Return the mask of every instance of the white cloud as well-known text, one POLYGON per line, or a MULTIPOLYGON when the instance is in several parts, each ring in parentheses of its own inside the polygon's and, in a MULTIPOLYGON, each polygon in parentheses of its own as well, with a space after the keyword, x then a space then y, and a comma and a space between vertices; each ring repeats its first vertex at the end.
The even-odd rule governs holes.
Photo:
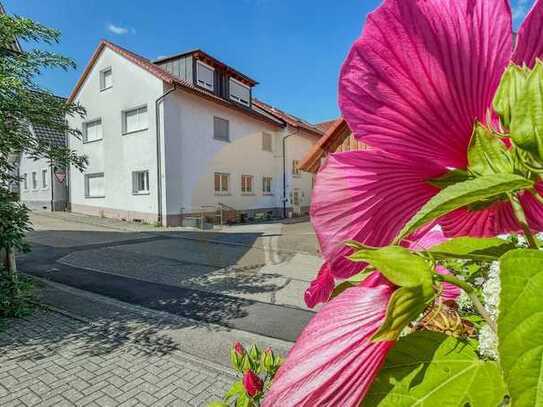
MULTIPOLYGON (((123 35, 128 33, 129 31, 129 29, 124 27, 118 26, 110 23, 107 27, 108 31, 109 31, 114 34, 119 35, 123 35)), ((135 33, 135 31, 136 30, 132 29, 132 33, 135 33)))

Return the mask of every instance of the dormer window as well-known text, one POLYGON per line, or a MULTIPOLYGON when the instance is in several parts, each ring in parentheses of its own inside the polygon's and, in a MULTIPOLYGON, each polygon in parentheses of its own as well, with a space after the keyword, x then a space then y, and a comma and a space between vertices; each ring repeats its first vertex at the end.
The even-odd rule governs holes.
POLYGON ((202 87, 211 91, 214 91, 214 68, 200 61, 197 61, 197 84, 202 87))
POLYGON ((230 90, 230 99, 235 101, 246 106, 250 106, 250 87, 231 77, 229 82, 230 90))

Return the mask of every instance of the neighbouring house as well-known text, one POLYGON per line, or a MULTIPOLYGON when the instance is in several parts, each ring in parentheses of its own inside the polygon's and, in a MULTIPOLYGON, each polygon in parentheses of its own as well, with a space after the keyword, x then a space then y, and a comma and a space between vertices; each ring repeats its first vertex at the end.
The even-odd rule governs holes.
POLYGON ((368 149, 365 144, 355 139, 346 121, 341 117, 334 121, 324 122, 318 125, 325 133, 306 155, 300 163, 299 170, 316 174, 319 170, 321 165, 329 154, 339 152, 362 150, 368 149))
POLYGON ((68 144, 71 148, 88 157, 89 165, 84 173, 70 168, 70 200, 72 212, 168 225, 179 225, 205 216, 209 221, 223 222, 231 217, 242 219, 282 215, 284 206, 288 214, 304 214, 308 212, 312 188, 312 176, 299 171, 299 162, 324 133, 321 129, 253 98, 252 91, 257 82, 199 49, 152 61, 107 41, 101 41, 70 97, 70 101, 79 103, 87 109, 86 119, 69 118, 70 127, 82 129, 82 140, 71 137, 68 144))
MULTIPOLYGON (((52 211, 63 211, 67 209, 68 201, 68 190, 66 181, 65 170, 61 168, 57 168, 51 161, 45 158, 35 159, 23 153, 18 158, 17 167, 20 180, 18 189, 20 200, 26 204, 30 209, 38 210, 40 209, 52 211)), ((30 125, 30 130, 33 136, 40 140, 42 143, 49 144, 56 146, 66 146, 66 138, 64 134, 58 131, 45 127, 37 125, 30 125)))

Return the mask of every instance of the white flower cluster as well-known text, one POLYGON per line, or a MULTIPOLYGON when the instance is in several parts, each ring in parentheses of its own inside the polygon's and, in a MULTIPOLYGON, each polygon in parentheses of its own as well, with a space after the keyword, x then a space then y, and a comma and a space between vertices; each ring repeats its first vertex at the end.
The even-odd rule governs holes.
MULTIPOLYGON (((500 282, 499 273, 499 262, 493 262, 490 268, 488 278, 483 287, 484 304, 487 311, 495 322, 498 318, 499 308, 500 282)), ((494 331, 487 325, 484 325, 480 331, 479 336, 479 351, 481 356, 493 359, 498 359, 498 354, 497 348, 498 344, 498 338, 494 331)))

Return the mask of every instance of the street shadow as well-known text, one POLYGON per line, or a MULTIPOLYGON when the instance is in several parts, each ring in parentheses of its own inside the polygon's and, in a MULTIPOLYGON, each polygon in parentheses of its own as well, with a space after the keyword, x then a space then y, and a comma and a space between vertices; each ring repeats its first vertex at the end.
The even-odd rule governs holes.
POLYGON ((260 247, 257 242, 263 233, 220 233, 180 231, 162 232, 154 234, 139 233, 69 231, 35 231, 28 236, 33 244, 33 251, 20 259, 22 269, 46 278, 57 276, 62 265, 78 269, 90 270, 153 283, 177 287, 188 287, 196 290, 233 295, 272 293, 285 287, 287 280, 284 276, 274 273, 260 273, 261 269, 268 264, 279 264, 289 262, 295 254, 267 247, 260 247))

